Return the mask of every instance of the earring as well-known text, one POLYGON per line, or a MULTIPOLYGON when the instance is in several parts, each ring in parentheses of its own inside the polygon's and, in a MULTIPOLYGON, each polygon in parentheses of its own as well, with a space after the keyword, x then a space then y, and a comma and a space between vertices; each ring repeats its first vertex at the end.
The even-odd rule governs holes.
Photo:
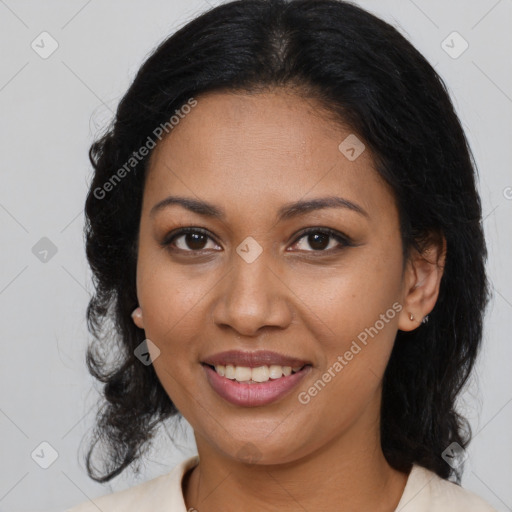
POLYGON ((141 307, 136 307, 131 314, 131 316, 135 321, 135 318, 140 319, 142 318, 142 311, 141 307))
POLYGON ((423 324, 428 322, 429 318, 429 315, 426 315, 422 320, 422 322, 423 324))
POLYGON ((414 315, 411 313, 409 313, 409 317, 412 322, 414 319, 414 315))

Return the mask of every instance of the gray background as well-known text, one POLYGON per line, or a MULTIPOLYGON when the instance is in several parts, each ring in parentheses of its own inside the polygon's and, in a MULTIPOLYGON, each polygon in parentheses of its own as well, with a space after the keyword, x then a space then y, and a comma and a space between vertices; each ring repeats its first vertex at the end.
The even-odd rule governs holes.
MULTIPOLYGON (((91 171, 87 156, 89 144, 109 119, 145 57, 157 43, 209 6, 205 1, 61 1, 0 0, 0 40, 3 61, 0 70, 0 136, 2 151, 0 210, 2 249, 0 253, 0 295, 2 354, 0 361, 0 511, 61 511, 84 500, 126 488, 170 470, 176 463, 196 452, 187 422, 177 426, 176 447, 163 430, 140 477, 127 472, 103 487, 87 477, 80 457, 85 453, 84 437, 92 425, 99 389, 85 369, 84 354, 89 337, 85 322, 85 311, 92 287, 82 242, 83 206, 91 171), (50 33, 60 46, 45 60, 30 45, 44 30, 50 33), (53 448, 58 456, 51 466, 43 470, 30 455, 36 450, 38 463, 48 462, 53 448)), ((489 253, 488 269, 494 294, 486 320, 484 347, 473 380, 460 401, 461 410, 470 417, 475 438, 469 449, 463 485, 490 501, 499 511, 512 510, 512 385, 509 321, 512 311, 510 216, 512 212, 511 140, 511 0, 413 0, 367 0, 356 2, 396 26, 428 59, 446 81, 477 160, 489 253), (442 43, 455 30, 470 44, 467 50, 455 59, 442 48, 442 43)), ((452 55, 462 49, 462 39, 447 39, 452 55)), ((171 424, 168 435, 176 435, 171 424)))

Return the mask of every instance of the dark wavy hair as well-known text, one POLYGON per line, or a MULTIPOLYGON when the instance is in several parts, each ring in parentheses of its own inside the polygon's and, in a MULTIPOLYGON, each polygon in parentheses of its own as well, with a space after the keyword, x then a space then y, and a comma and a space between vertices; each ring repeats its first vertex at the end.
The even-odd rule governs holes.
POLYGON ((383 379, 381 418, 381 445, 389 465, 407 473, 414 462, 460 484, 462 466, 454 470, 442 458, 443 451, 455 441, 464 449, 473 435, 468 421, 456 411, 455 401, 468 379, 480 348, 484 314, 490 293, 485 268, 487 253, 482 225, 481 204, 476 188, 477 167, 443 79, 427 61, 395 28, 350 2, 331 0, 242 0, 225 3, 198 16, 156 47, 140 68, 108 128, 90 147, 89 156, 94 172, 85 206, 86 255, 93 273, 94 292, 87 309, 87 325, 94 338, 87 349, 86 360, 90 373, 103 384, 102 400, 86 459, 87 472, 94 481, 107 482, 142 457, 160 424, 179 413, 162 386, 152 365, 146 366, 135 357, 134 350, 145 339, 144 332, 133 324, 130 313, 137 306, 136 277, 138 233, 146 167, 151 152, 133 165, 133 169, 114 186, 105 186, 152 134, 191 98, 210 91, 257 92, 285 86, 301 96, 314 99, 332 116, 358 136, 372 153, 376 169, 393 189, 399 213, 404 259, 412 248, 422 251, 433 234, 444 235, 448 247, 438 300, 427 321, 411 332, 399 331, 383 379), (92 464, 94 449, 100 443, 102 470, 92 464))

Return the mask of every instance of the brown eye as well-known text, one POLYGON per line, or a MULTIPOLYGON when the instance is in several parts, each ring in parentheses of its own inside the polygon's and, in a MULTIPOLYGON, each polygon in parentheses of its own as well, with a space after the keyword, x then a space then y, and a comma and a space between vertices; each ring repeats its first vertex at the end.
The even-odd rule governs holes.
POLYGON ((329 243, 331 236, 327 234, 323 233, 317 233, 313 234, 307 235, 307 240, 309 245, 315 250, 321 250, 326 249, 329 243))
POLYGON ((202 250, 206 244, 208 238, 206 235, 199 233, 188 233, 181 236, 185 237, 184 238, 184 242, 187 247, 193 250, 202 250))
POLYGON ((199 228, 184 228, 168 235, 162 243, 162 246, 169 246, 173 249, 185 252, 198 252, 209 248, 207 247, 208 241, 212 239, 207 233, 207 232, 199 228))
POLYGON ((349 238, 336 231, 325 228, 313 228, 302 233, 293 246, 297 245, 300 240, 304 239, 305 241, 299 249, 300 250, 304 250, 308 252, 329 252, 332 250, 340 249, 346 246, 351 246, 352 244, 349 238), (307 246, 313 249, 308 251, 307 246))

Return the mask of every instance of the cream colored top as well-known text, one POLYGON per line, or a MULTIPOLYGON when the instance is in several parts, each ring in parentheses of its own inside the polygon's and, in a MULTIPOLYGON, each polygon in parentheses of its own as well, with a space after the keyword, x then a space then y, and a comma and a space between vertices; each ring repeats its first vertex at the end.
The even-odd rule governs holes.
MULTIPOLYGON (((197 455, 181 462, 170 472, 122 491, 115 492, 83 503, 64 512, 187 512, 182 490, 182 479, 186 472, 197 464, 199 460, 197 455)), ((403 493, 395 512, 498 512, 478 496, 447 480, 442 479, 433 472, 415 464, 410 473, 403 493)))

